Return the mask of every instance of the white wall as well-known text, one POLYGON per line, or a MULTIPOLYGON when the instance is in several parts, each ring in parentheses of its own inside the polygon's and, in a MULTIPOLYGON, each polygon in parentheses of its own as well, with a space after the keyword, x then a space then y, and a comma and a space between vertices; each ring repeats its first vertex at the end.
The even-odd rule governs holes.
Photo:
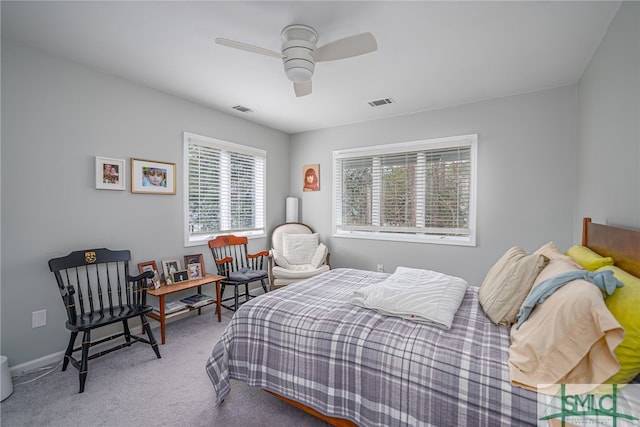
POLYGON ((567 248, 572 242, 573 210, 576 168, 576 86, 571 86, 439 110, 299 134, 292 136, 291 153, 291 192, 301 198, 302 221, 315 228, 331 250, 332 267, 348 266, 374 270, 377 264, 384 264, 385 271, 393 272, 398 265, 432 269, 463 277, 473 285, 480 285, 488 269, 506 249, 517 244, 531 251, 552 239, 560 248, 567 248), (332 181, 332 150, 459 135, 478 133, 478 182, 477 247, 468 247, 413 243, 386 242, 331 237, 332 181), (320 163, 321 188, 319 192, 301 192, 302 165, 320 163))
MULTIPOLYGON (((64 326, 66 318, 63 305, 47 261, 75 250, 101 247, 132 250, 132 268, 138 262, 181 257, 186 254, 203 253, 208 271, 214 271, 212 258, 206 246, 183 248, 182 132, 187 131, 268 150, 267 165, 267 224, 270 228, 284 220, 284 199, 288 194, 289 135, 218 112, 3 40, 2 47, 2 308, 1 352, 9 358, 11 367, 64 349, 69 336, 64 326), (94 159, 96 155, 126 159, 133 157, 177 163, 177 195, 151 195, 95 189, 94 159), (47 326, 31 329, 31 311, 47 309, 47 326)), ((267 249, 267 238, 251 240, 252 249, 267 249)))
POLYGON ((640 3, 627 1, 622 3, 603 40, 588 66, 579 84, 578 106, 579 110, 577 216, 592 216, 594 221, 633 228, 640 228, 640 3))

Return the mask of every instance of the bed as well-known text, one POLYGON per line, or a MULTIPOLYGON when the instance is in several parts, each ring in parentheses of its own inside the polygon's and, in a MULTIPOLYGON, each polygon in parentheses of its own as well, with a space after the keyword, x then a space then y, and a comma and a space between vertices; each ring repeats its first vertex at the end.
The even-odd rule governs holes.
MULTIPOLYGON (((350 303, 355 291, 390 278, 385 273, 339 268, 268 294, 244 304, 234 316, 221 339, 214 347, 206 367, 220 404, 230 392, 230 380, 235 379, 260 388, 336 426, 457 425, 536 425, 537 392, 511 384, 509 368, 510 328, 496 325, 485 313, 479 301, 478 287, 470 286, 465 290, 449 329, 388 315, 350 303)), ((640 232, 596 224, 585 218, 582 244, 609 258, 630 273, 640 277, 640 232)))

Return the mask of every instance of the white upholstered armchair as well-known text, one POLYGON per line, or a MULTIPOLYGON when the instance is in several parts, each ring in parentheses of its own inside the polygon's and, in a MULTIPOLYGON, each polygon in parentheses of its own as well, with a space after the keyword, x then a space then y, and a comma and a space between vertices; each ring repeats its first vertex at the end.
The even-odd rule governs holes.
POLYGON ((318 236, 309 226, 299 223, 287 223, 276 226, 271 235, 271 248, 269 256, 269 266, 270 286, 271 290, 311 277, 326 271, 330 270, 329 255, 327 247, 318 240, 318 236))

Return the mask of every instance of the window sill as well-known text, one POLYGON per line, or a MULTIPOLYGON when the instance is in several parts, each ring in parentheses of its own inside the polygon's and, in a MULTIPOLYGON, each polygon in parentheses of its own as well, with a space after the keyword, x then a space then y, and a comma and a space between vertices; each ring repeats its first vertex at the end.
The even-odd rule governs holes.
POLYGON ((338 231, 333 234, 333 237, 342 238, 370 240, 389 241, 435 244, 462 246, 476 246, 474 236, 463 237, 453 236, 444 236, 424 235, 397 233, 365 232, 359 231, 338 231))
POLYGON ((249 240, 254 239, 267 237, 265 232, 262 229, 261 231, 243 232, 236 232, 220 233, 203 236, 194 237, 190 236, 186 237, 184 244, 184 247, 191 247, 198 246, 207 245, 209 240, 216 238, 217 236, 231 234, 242 237, 242 236, 246 236, 249 240))

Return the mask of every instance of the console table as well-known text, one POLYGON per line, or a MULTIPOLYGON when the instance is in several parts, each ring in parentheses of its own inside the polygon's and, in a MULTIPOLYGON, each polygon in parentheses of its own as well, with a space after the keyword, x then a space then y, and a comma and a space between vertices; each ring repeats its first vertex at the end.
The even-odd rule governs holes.
POLYGON ((202 306, 196 307, 188 307, 165 315, 165 299, 166 295, 189 289, 197 288, 197 293, 202 293, 201 286, 209 284, 215 284, 216 295, 215 300, 204 306, 216 303, 218 322, 221 322, 221 308, 220 281, 226 277, 207 273, 204 277, 183 282, 175 283, 172 285, 167 285, 163 282, 160 288, 147 290, 147 294, 155 296, 159 298, 159 313, 154 310, 147 314, 148 317, 160 322, 161 332, 161 343, 165 345, 165 329, 166 319, 174 316, 195 310, 198 310, 198 315, 200 315, 202 306))

